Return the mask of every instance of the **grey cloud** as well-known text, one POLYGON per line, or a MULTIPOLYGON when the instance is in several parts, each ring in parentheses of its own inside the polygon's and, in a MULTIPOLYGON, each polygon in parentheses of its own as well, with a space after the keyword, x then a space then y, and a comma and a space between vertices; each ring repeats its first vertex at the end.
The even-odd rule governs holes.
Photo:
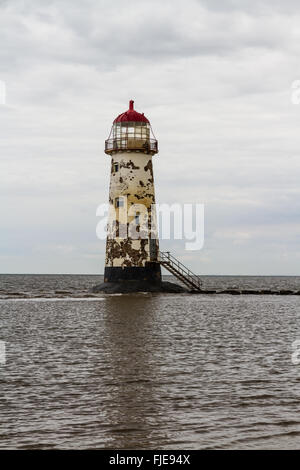
MULTIPOLYGON (((0 77, 7 85, 7 104, 0 107, 0 221, 2 237, 1 270, 25 272, 29 269, 44 272, 100 272, 104 244, 96 239, 95 231, 97 220, 95 214, 98 204, 108 200, 109 159, 103 152, 103 144, 115 116, 126 109, 130 98, 135 99, 137 108, 150 118, 160 146, 160 155, 154 158, 157 202, 204 202, 206 206, 206 238, 204 250, 191 258, 191 269, 204 272, 255 272, 255 256, 260 258, 258 271, 278 273, 296 273, 296 259, 300 251, 299 232, 299 126, 300 106, 291 105, 290 90, 292 81, 300 78, 298 28, 300 14, 296 2, 240 2, 194 1, 183 3, 176 0, 147 2, 56 0, 48 2, 40 0, 0 2, 0 38, 1 42, 0 77), (285 250, 288 254, 281 268, 277 255, 285 250), (15 243, 21 248, 17 256, 13 256, 15 243)), ((175 252, 184 256, 181 245, 174 244, 175 252)))
POLYGON ((52 59, 61 63, 92 64, 103 69, 114 68, 132 61, 150 62, 154 60, 160 60, 213 55, 230 55, 246 48, 279 48, 293 33, 293 22, 284 18, 279 21, 272 16, 276 13, 269 4, 268 16, 258 16, 245 10, 234 11, 230 14, 226 11, 210 11, 207 4, 191 1, 188 8, 180 1, 156 2, 107 2, 89 1, 84 4, 65 0, 63 3, 55 1, 48 3, 33 1, 27 3, 14 1, 2 6, 1 43, 7 46, 3 48, 0 63, 3 68, 8 61, 17 68, 30 63, 41 64, 52 59), (285 21, 289 21, 289 30, 285 26, 285 21))
POLYGON ((283 2, 280 0, 256 0, 250 1, 230 0, 197 0, 198 3, 214 11, 223 11, 227 12, 236 11, 244 11, 258 14, 262 12, 272 12, 277 11, 286 13, 295 11, 299 5, 298 0, 286 0, 283 2))

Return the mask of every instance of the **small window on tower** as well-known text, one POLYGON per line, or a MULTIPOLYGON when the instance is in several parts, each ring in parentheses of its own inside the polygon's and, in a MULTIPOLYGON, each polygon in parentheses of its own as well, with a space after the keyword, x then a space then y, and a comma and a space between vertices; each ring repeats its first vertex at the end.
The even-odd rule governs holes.
POLYGON ((138 212, 135 216, 135 223, 136 225, 140 225, 140 215, 138 212))
POLYGON ((119 168, 119 164, 118 163, 114 163, 113 166, 113 170, 114 172, 118 172, 119 168))
POLYGON ((124 202, 123 197, 117 197, 115 200, 115 206, 116 208, 123 207, 124 207, 124 202))

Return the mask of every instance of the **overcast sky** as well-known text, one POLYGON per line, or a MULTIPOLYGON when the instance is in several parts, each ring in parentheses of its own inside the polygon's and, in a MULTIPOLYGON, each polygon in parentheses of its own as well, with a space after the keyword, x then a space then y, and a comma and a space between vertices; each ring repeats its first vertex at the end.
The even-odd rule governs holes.
POLYGON ((292 84, 300 78, 300 1, 151 0, 104 1, 98 0, 0 0, 0 80, 6 84, 6 103, 0 106, 0 273, 103 273, 105 244, 96 238, 96 207, 108 199, 110 160, 103 150, 113 119, 128 108, 128 100, 134 98, 136 109, 147 116, 159 141, 160 154, 153 157, 157 203, 192 202, 205 203, 205 243, 202 251, 186 252, 182 243, 162 241, 161 249, 169 249, 199 274, 300 274, 300 157, 300 106, 292 103, 292 84))

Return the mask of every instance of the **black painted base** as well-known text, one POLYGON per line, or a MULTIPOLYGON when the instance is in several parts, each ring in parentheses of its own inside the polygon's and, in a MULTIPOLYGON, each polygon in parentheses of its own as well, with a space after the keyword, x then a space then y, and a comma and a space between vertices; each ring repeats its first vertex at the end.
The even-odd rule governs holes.
POLYGON ((104 282, 113 282, 136 281, 145 281, 150 283, 159 284, 161 283, 161 268, 159 263, 152 262, 148 262, 144 267, 105 267, 104 276, 104 282))
POLYGON ((105 267, 104 276, 104 282, 91 288, 93 293, 123 293, 146 292, 150 292, 181 293, 188 292, 185 288, 177 284, 169 282, 163 282, 161 275, 161 267, 159 263, 149 262, 143 267, 105 267))

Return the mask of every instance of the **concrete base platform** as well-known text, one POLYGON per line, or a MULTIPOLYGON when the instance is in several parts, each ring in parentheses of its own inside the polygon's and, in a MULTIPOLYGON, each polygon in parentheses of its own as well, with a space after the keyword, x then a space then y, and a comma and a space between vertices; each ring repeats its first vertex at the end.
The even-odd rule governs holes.
POLYGON ((100 284, 93 287, 91 291, 93 293, 106 293, 110 294, 115 293, 128 293, 143 292, 147 292, 180 293, 185 293, 189 291, 177 284, 169 282, 154 283, 150 283, 147 281, 140 280, 142 281, 133 280, 131 281, 127 281, 115 282, 105 282, 100 284))
POLYGON ((94 286, 91 290, 92 293, 124 293, 147 292, 176 293, 186 293, 207 295, 205 294, 216 295, 228 294, 231 295, 300 295, 300 290, 295 291, 280 289, 276 290, 266 289, 232 289, 228 288, 223 290, 205 289, 198 291, 192 291, 185 288, 178 284, 168 282, 154 283, 150 283, 147 281, 133 281, 107 282, 94 286))

